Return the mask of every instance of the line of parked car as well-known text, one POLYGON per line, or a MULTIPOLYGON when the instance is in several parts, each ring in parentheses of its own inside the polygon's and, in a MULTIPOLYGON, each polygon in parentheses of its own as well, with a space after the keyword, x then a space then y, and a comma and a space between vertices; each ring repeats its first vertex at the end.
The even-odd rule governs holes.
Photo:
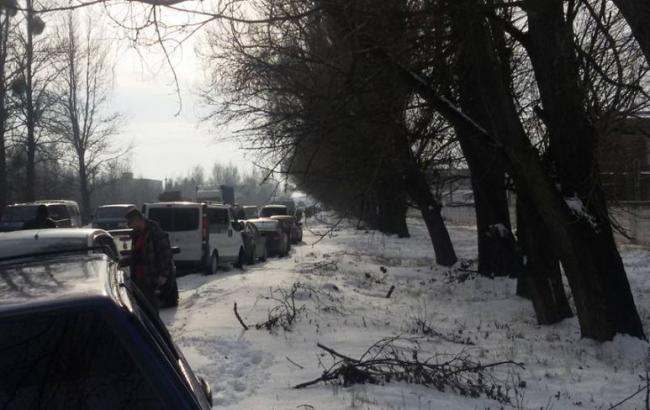
MULTIPOLYGON (((15 409, 49 408, 138 409, 207 409, 212 407, 212 393, 209 385, 194 373, 155 312, 119 265, 120 255, 129 249, 131 243, 124 216, 133 204, 108 205, 97 208, 91 227, 82 227, 78 205, 71 201, 42 201, 38 203, 12 205, 5 208, 0 219, 0 284, 0 368, 0 407, 15 409), (38 205, 46 205, 52 218, 61 229, 21 230, 25 222, 35 219, 38 205)), ((177 263, 213 274, 222 264, 231 263, 240 266, 265 260, 268 256, 285 256, 292 245, 302 240, 301 224, 285 205, 263 206, 254 213, 248 208, 250 219, 237 218, 246 211, 219 204, 179 202, 145 204, 143 209, 145 216, 158 222, 169 234, 177 263)), ((157 290, 160 299, 167 305, 178 304, 178 290, 175 281, 166 288, 157 290)))

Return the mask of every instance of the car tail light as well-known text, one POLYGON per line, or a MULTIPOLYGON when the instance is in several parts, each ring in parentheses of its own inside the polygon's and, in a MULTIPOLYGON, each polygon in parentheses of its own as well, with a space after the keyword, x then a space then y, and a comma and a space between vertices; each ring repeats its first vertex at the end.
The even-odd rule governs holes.
POLYGON ((203 214, 202 223, 202 238, 204 242, 208 242, 209 230, 208 219, 207 214, 203 214))

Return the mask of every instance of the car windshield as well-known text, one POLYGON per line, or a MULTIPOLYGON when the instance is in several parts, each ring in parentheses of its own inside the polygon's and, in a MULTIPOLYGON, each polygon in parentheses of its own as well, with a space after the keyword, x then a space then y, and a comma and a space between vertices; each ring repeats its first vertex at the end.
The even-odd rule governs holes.
POLYGON ((108 260, 104 255, 96 254, 82 254, 51 255, 7 261, 0 261, 0 306, 53 297, 64 293, 69 294, 84 294, 97 292, 100 275, 105 274, 108 268, 108 260))
POLYGON ((131 208, 123 207, 101 207, 97 209, 95 215, 95 219, 124 219, 127 211, 131 208))
POLYGON ((199 228, 199 208, 166 207, 164 208, 150 208, 148 214, 149 218, 159 223, 162 229, 168 232, 193 231, 199 228))
POLYGON ((47 312, 0 318, 0 407, 4 409, 99 409, 162 409, 166 408, 137 364, 112 326, 100 312, 92 310, 63 309, 47 312))
POLYGON ((36 210, 39 205, 17 205, 15 206, 9 206, 4 209, 0 218, 0 221, 5 222, 26 222, 31 220, 36 217, 36 210))

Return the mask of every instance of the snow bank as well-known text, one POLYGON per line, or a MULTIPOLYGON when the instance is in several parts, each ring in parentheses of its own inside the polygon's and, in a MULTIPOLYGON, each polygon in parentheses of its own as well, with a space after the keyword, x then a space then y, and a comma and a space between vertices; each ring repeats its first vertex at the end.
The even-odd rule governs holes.
MULTIPOLYGON (((310 246, 318 238, 305 230, 305 244, 296 246, 288 258, 272 258, 265 264, 213 276, 190 275, 179 279, 181 302, 179 308, 165 311, 161 314, 194 368, 210 382, 215 393, 215 407, 235 409, 499 409, 502 405, 487 399, 472 399, 406 383, 390 383, 383 386, 361 385, 345 388, 334 385, 317 385, 299 390, 291 388, 296 384, 316 378, 333 360, 315 346, 318 342, 353 357, 362 355, 370 345, 387 336, 419 336, 420 357, 466 353, 483 363, 502 360, 524 362, 524 369, 505 368, 496 370, 495 375, 505 383, 520 386, 513 395, 515 408, 536 409, 543 408, 566 409, 606 408, 637 390, 645 371, 648 343, 621 335, 611 342, 600 344, 580 338, 576 319, 570 319, 554 326, 537 326, 531 303, 515 295, 515 281, 505 278, 459 277, 463 272, 436 266, 424 223, 414 217, 409 222, 412 238, 403 239, 341 226, 316 245, 310 246), (295 303, 301 310, 291 331, 243 330, 233 314, 233 303, 237 302, 242 319, 250 325, 265 321, 276 302, 267 298, 275 288, 290 289, 297 281, 305 286, 295 295, 295 303), (390 298, 385 298, 392 285, 396 287, 390 298), (423 323, 432 330, 422 334, 423 323)), ((639 248, 625 248, 623 255, 645 328, 650 331, 650 252, 639 248)), ((450 231, 462 262, 470 265, 476 257, 476 230, 469 228, 452 227, 450 231)), ((643 408, 640 396, 619 408, 624 409, 643 408)), ((316 233, 326 233, 329 227, 313 225, 309 229, 316 233)))

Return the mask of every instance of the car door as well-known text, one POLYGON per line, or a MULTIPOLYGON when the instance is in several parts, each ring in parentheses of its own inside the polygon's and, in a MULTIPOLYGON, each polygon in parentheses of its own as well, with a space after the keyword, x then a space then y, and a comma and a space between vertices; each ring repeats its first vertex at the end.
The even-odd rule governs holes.
POLYGON ((210 245, 212 249, 216 249, 220 258, 232 260, 236 257, 233 249, 232 242, 233 231, 230 225, 230 219, 228 209, 223 207, 208 207, 208 217, 210 237, 210 245))
POLYGON ((228 241, 231 255, 235 256, 235 257, 239 255, 239 251, 243 244, 241 233, 241 230, 236 230, 232 223, 235 222, 235 218, 233 217, 233 213, 231 209, 227 209, 228 219, 228 241))

